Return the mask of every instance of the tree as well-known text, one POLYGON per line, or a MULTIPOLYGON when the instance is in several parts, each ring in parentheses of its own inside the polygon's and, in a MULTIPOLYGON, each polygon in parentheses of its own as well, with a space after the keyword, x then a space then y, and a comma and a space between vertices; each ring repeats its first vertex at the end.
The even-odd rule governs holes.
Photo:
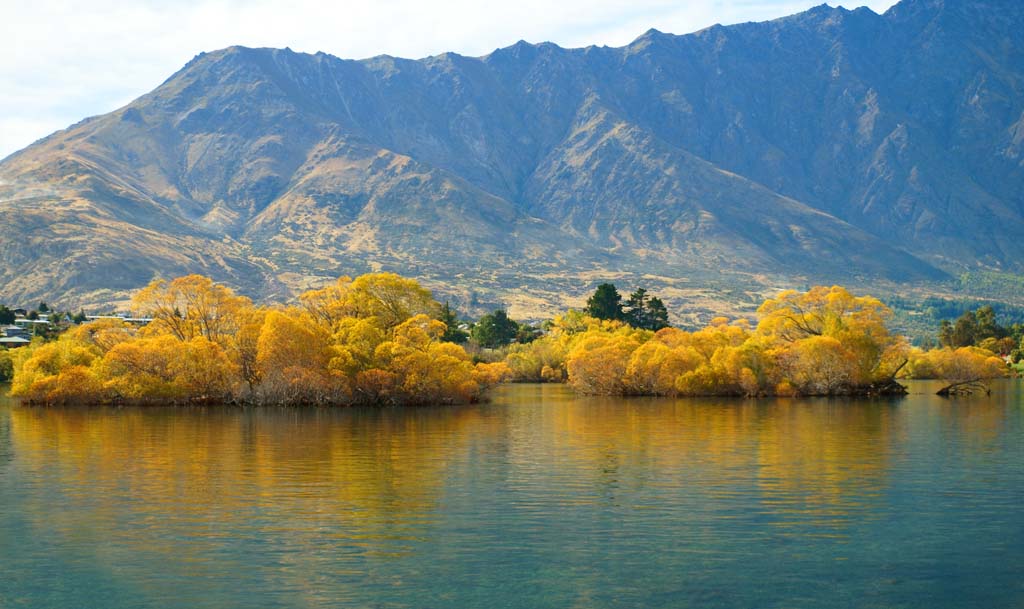
POLYGON ((647 328, 647 294, 645 288, 637 288, 629 297, 625 305, 625 320, 632 326, 638 328, 647 328))
POLYGON ((857 361, 839 340, 830 336, 812 336, 796 343, 785 359, 784 365, 789 381, 794 384, 803 395, 830 395, 841 392, 846 388, 857 382, 857 361))
POLYGON ((946 348, 924 352, 919 351, 912 354, 911 360, 910 373, 914 378, 939 378, 951 382, 938 391, 938 395, 948 396, 969 394, 976 391, 990 392, 985 380, 1006 376, 1007 370, 1005 362, 988 351, 977 347, 969 346, 954 349, 946 348))
POLYGON ((256 370, 261 381, 260 390, 265 397, 275 402, 313 404, 327 401, 338 392, 343 392, 345 388, 340 378, 333 378, 327 373, 330 357, 329 346, 331 337, 327 329, 313 322, 309 314, 301 314, 296 310, 272 310, 267 313, 257 340, 256 370))
POLYGON ((632 327, 649 330, 656 331, 669 326, 667 309, 661 299, 654 297, 648 297, 647 291, 643 288, 639 288, 628 297, 625 307, 625 319, 632 327))
POLYGON ((1007 335, 1007 330, 997 323, 995 311, 991 305, 986 305, 977 309, 974 313, 977 331, 975 339, 976 343, 987 338, 1001 338, 1007 335))
MULTIPOLYGON (((903 337, 889 333, 886 323, 892 316, 891 310, 878 300, 869 296, 856 297, 840 286, 826 287, 818 286, 805 293, 785 292, 777 298, 766 301, 757 311, 763 316, 758 326, 759 333, 781 340, 787 349, 811 354, 806 362, 812 360, 815 354, 830 360, 840 351, 852 366, 848 386, 842 390, 856 392, 873 386, 899 391, 891 377, 905 364, 908 347, 903 337), (799 342, 818 336, 830 337, 838 340, 841 350, 830 343, 820 342, 813 344, 801 351, 799 342)), ((811 382, 808 386, 834 388, 840 385, 832 382, 823 383, 811 382)))
POLYGON ((621 301, 622 299, 615 286, 610 283, 602 283, 597 288, 595 292, 587 301, 586 313, 592 317, 599 319, 612 320, 620 320, 624 319, 623 307, 621 301))
POLYGON ((481 346, 487 348, 496 348, 511 343, 515 338, 519 328, 518 324, 509 318, 503 309, 497 309, 493 313, 482 316, 472 330, 472 338, 481 346))
POLYGON ((183 343, 173 336, 164 335, 121 342, 113 346, 103 357, 102 375, 106 380, 105 385, 116 393, 119 398, 136 400, 183 401, 205 400, 222 401, 230 396, 238 371, 229 360, 221 346, 200 334, 183 343))
POLYGON ((446 299, 440 310, 439 320, 446 325, 446 330, 439 340, 460 344, 467 342, 469 334, 458 326, 460 324, 455 311, 446 299))
POLYGON ((0 325, 8 325, 13 324, 16 318, 15 313, 11 309, 4 305, 0 305, 0 325))
POLYGON ((951 336, 951 346, 956 347, 964 347, 974 345, 978 337, 978 328, 977 319, 973 313, 969 311, 963 314, 954 324, 951 336))
POLYGON ((757 311, 762 317, 757 329, 764 334, 774 335, 788 342, 814 336, 834 336, 845 330, 854 328, 874 337, 888 339, 889 335, 885 322, 892 317, 892 311, 880 301, 870 296, 856 297, 840 286, 825 287, 817 286, 805 293, 789 290, 782 293, 776 298, 766 300, 757 311))
POLYGON ((522 344, 527 344, 536 340, 542 336, 542 331, 538 328, 526 323, 519 323, 515 338, 515 342, 522 344))
POLYGON ((430 291, 420 285, 416 280, 405 278, 393 273, 375 273, 360 276, 353 281, 346 299, 353 317, 377 317, 385 330, 389 331, 420 313, 436 318, 439 308, 430 291))
POLYGON ((939 337, 939 344, 944 347, 953 347, 953 325, 949 320, 943 319, 940 324, 939 337))
POLYGON ((0 382, 8 382, 13 378, 14 372, 14 366, 12 358, 9 351, 6 349, 0 349, 0 382))
POLYGON ((48 306, 45 301, 41 301, 37 309, 41 313, 48 313, 50 310, 48 306))
POLYGON ((640 347, 640 342, 632 336, 619 334, 596 334, 582 339, 570 354, 567 363, 568 381, 573 388, 582 393, 592 395, 625 395, 629 388, 625 378, 632 354, 640 347))
POLYGON ((32 320, 38 320, 39 318, 39 313, 35 310, 31 310, 27 315, 27 319, 32 320))
POLYGON ((225 346, 237 331, 241 313, 252 308, 252 303, 248 298, 237 295, 229 288, 202 275, 190 275, 177 278, 169 282, 161 279, 155 280, 136 294, 132 301, 132 309, 154 319, 145 329, 152 334, 169 334, 183 342, 189 342, 198 335, 225 346))
POLYGON ((646 329, 657 331, 669 327, 669 315, 667 309, 661 299, 653 296, 648 302, 647 307, 647 314, 648 326, 646 329))

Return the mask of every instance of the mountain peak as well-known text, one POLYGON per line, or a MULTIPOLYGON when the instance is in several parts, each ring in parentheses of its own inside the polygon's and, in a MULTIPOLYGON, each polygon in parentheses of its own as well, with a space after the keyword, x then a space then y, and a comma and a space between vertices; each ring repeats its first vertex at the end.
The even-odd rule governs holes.
POLYGON ((948 0, 904 0, 885 15, 822 5, 799 15, 765 23, 714 27, 686 36, 650 29, 624 48, 573 50, 521 40, 479 59, 448 53, 417 60, 383 56, 352 62, 328 54, 236 46, 199 54, 171 79, 130 106, 60 131, 0 163, 0 247, 6 263, 0 271, 0 301, 38 299, 60 293, 68 300, 109 299, 160 276, 199 271, 263 297, 334 276, 381 268, 415 274, 435 284, 453 282, 475 301, 498 305, 525 284, 559 308, 599 274, 658 277, 682 296, 689 281, 747 294, 794 281, 928 281, 972 268, 1024 271, 1024 214, 1017 187, 1024 182, 1022 67, 1014 9, 995 0, 948 0))

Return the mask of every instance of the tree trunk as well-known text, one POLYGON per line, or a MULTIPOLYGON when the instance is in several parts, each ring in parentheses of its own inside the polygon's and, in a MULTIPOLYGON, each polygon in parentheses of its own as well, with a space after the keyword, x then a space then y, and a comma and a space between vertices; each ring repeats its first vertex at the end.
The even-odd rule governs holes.
POLYGON ((946 386, 939 390, 936 394, 944 397, 969 395, 982 390, 986 395, 990 395, 991 391, 989 387, 982 382, 980 378, 977 378, 955 382, 946 386))

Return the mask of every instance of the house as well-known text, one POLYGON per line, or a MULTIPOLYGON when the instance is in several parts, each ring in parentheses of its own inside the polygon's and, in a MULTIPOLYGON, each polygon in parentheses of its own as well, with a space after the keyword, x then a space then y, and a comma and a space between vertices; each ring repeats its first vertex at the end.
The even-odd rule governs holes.
POLYGON ((47 328, 51 325, 49 321, 45 319, 32 320, 25 318, 17 318, 13 323, 24 328, 29 328, 42 327, 47 328))
POLYGON ((136 325, 144 326, 154 320, 150 317, 131 317, 127 315, 87 315, 85 320, 90 321, 113 319, 136 325))
POLYGON ((2 337, 0 337, 0 346, 11 348, 19 347, 27 345, 31 342, 31 336, 29 331, 21 326, 11 325, 0 328, 2 332, 2 337))
POLYGON ((21 326, 15 325, 10 325, 0 328, 0 333, 6 336, 29 336, 30 333, 29 330, 21 326))

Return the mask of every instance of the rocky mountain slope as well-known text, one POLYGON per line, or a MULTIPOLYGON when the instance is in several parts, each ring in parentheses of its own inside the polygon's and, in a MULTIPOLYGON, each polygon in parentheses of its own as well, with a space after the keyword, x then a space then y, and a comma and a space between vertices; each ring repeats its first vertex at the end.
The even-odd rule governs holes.
POLYGON ((200 55, 151 93, 110 114, 94 117, 44 139, 0 162, 0 301, 26 302, 43 297, 71 304, 115 302, 153 277, 202 271, 258 297, 276 298, 337 275, 384 268, 451 285, 450 294, 465 306, 510 301, 525 311, 572 302, 603 278, 660 286, 673 298, 706 284, 741 286, 740 294, 787 283, 818 281, 928 285, 970 268, 1024 272, 1024 5, 1014 0, 905 0, 884 14, 824 6, 772 22, 713 27, 681 37, 651 30, 626 47, 571 49, 521 42, 479 58, 447 54, 415 61, 384 56, 358 61, 272 49, 231 48, 200 55))

